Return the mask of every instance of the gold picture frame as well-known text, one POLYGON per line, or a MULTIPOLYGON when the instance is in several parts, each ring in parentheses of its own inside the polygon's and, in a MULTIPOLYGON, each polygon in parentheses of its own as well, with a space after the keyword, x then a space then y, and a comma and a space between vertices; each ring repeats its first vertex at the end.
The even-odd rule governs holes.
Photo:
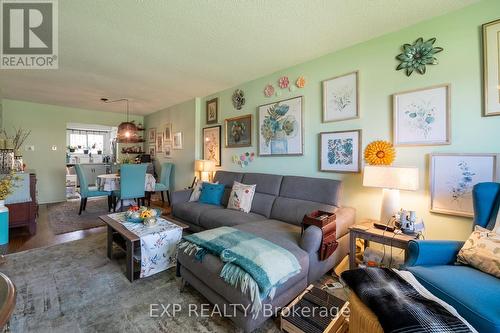
POLYGON ((252 117, 251 113, 246 115, 232 118, 225 119, 225 148, 247 147, 252 146, 252 117), (244 133, 241 133, 241 138, 239 139, 233 138, 229 138, 232 133, 232 124, 235 124, 237 122, 241 123, 245 126, 244 133))
POLYGON ((496 116, 500 115, 500 34, 500 19, 482 25, 483 57, 483 116, 496 116))

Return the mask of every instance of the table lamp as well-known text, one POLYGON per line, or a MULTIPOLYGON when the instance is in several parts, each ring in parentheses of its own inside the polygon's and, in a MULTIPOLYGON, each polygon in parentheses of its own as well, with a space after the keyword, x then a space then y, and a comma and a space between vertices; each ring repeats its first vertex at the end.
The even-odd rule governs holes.
POLYGON ((380 220, 381 224, 387 224, 400 208, 400 190, 406 190, 413 191, 418 190, 419 177, 418 174, 418 168, 412 167, 373 166, 364 166, 363 186, 370 187, 383 188, 383 194, 381 207, 380 220))
POLYGON ((211 160, 195 160, 195 171, 200 173, 200 179, 203 181, 211 181, 212 175, 212 174, 215 170, 215 161, 211 160))

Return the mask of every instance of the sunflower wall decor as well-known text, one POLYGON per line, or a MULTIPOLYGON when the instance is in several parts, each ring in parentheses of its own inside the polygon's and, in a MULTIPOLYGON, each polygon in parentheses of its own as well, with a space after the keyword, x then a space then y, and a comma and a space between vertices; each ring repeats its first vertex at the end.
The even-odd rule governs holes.
POLYGON ((366 162, 371 165, 390 165, 394 162, 396 155, 395 149, 391 142, 384 141, 374 141, 368 145, 365 149, 364 156, 366 162))
POLYGON ((434 65, 438 64, 438 60, 434 55, 444 50, 440 47, 434 47, 434 44, 437 38, 432 38, 424 42, 422 37, 420 37, 412 44, 404 44, 402 47, 403 52, 395 57, 402 62, 397 66, 396 70, 405 70, 408 77, 416 70, 419 74, 425 74, 426 70, 426 65, 434 65))

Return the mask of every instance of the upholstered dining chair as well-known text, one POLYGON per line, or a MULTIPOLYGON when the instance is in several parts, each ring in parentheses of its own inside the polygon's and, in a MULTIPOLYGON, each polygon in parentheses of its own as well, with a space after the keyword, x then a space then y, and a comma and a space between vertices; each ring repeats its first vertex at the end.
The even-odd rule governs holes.
POLYGON ((100 191, 96 189, 90 189, 86 178, 83 171, 82 166, 76 163, 75 168, 77 176, 80 186, 80 194, 81 198, 79 212, 78 214, 81 215, 82 211, 85 211, 87 203, 87 199, 91 197, 108 196, 108 212, 111 208, 111 202, 112 204, 111 197, 112 193, 109 191, 100 191))
POLYGON ((123 164, 120 168, 120 190, 116 191, 113 191, 113 211, 116 211, 116 206, 119 199, 121 202, 121 206, 120 210, 123 210, 123 200, 130 199, 137 199, 138 203, 141 204, 141 200, 144 200, 145 196, 145 190, 146 174, 147 164, 123 164))
POLYGON ((160 192, 161 194, 162 202, 165 202, 164 193, 165 191, 166 193, 169 206, 170 204, 170 187, 171 185, 170 180, 174 165, 173 163, 162 163, 161 168, 159 180, 155 185, 155 192, 160 192))

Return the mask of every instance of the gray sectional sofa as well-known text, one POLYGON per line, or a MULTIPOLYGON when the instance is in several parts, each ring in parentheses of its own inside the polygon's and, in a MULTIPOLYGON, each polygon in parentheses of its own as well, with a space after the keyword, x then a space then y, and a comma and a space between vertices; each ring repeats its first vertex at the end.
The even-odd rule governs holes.
MULTIPOLYGON (((262 301, 264 306, 276 308, 285 306, 311 283, 326 273, 344 258, 348 251, 348 229, 355 221, 355 209, 347 207, 340 207, 341 182, 336 180, 266 174, 217 171, 214 180, 226 186, 222 206, 209 205, 196 202, 189 202, 191 190, 173 192, 172 201, 172 215, 190 226, 190 233, 225 226, 231 226, 240 230, 253 233, 287 249, 296 256, 302 268, 301 272, 276 290, 275 298, 262 301), (318 209, 337 213, 337 240, 340 244, 334 254, 324 261, 319 261, 318 252, 322 238, 321 230, 314 226, 308 227, 301 236, 301 222, 304 215, 318 209), (246 184, 257 184, 250 214, 225 208, 234 180, 246 184)), ((223 264, 219 258, 207 254, 201 263, 193 257, 180 252, 178 256, 179 271, 182 278, 200 292, 212 303, 227 308, 231 304, 250 304, 249 296, 226 284, 219 276, 223 264)), ((255 318, 238 310, 236 316, 230 318, 239 327, 250 333, 270 317, 261 311, 255 318)))

